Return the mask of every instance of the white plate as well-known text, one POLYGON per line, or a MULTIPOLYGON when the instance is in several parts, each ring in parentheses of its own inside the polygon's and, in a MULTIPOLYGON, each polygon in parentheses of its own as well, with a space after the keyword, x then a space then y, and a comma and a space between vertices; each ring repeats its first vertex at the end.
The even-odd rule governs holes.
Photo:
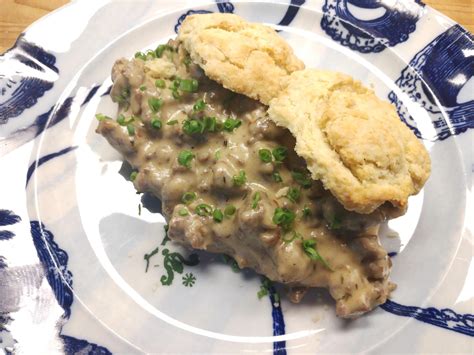
POLYGON ((0 341, 0 345, 23 353, 76 352, 85 351, 93 354, 142 352, 199 353, 271 352, 278 353, 417 352, 472 352, 474 335, 472 245, 471 151, 474 122, 474 48, 472 36, 455 23, 423 5, 409 1, 377 2, 362 0, 336 0, 316 1, 293 0, 277 2, 243 2, 75 1, 32 25, 0 60, 0 244, 0 341), (312 291, 302 304, 293 305, 284 296, 280 302, 272 295, 259 300, 260 277, 249 270, 235 272, 217 256, 199 253, 200 261, 169 241, 163 244, 165 220, 157 211, 157 200, 135 194, 119 155, 95 132, 97 111, 114 115, 116 107, 106 94, 111 84, 109 73, 115 59, 154 47, 172 37, 185 15, 196 11, 233 12, 250 20, 276 26, 308 66, 343 71, 372 86, 380 97, 394 102, 403 121, 422 139, 432 158, 432 174, 422 193, 411 199, 408 214, 386 225, 382 242, 393 256, 392 280, 399 285, 389 302, 354 322, 335 318, 332 301, 325 291, 312 291), (144 256, 158 247, 146 273, 144 256), (138 204, 144 205, 139 216, 138 204))

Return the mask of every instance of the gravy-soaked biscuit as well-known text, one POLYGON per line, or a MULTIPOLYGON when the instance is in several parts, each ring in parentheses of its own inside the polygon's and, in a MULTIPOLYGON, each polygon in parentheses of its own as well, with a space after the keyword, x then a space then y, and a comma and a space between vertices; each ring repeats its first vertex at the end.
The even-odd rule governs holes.
POLYGON ((218 82, 228 89, 235 92, 240 93, 266 104, 282 90, 282 79, 286 77, 293 72, 304 68, 304 64, 294 55, 290 46, 271 28, 260 24, 250 23, 235 15, 215 13, 217 14, 203 14, 188 16, 183 23, 179 31, 178 40, 182 42, 189 53, 192 60, 202 68, 208 77, 218 82))
POLYGON ((392 105, 377 98, 373 91, 368 89, 347 75, 335 72, 308 69, 292 73, 288 79, 288 85, 278 96, 270 102, 269 115, 278 124, 289 129, 296 138, 296 152, 305 159, 314 179, 321 180, 326 188, 343 204, 346 209, 362 213, 370 213, 387 201, 400 208, 405 208, 409 196, 418 193, 430 175, 430 160, 428 152, 409 129, 401 121, 392 105))

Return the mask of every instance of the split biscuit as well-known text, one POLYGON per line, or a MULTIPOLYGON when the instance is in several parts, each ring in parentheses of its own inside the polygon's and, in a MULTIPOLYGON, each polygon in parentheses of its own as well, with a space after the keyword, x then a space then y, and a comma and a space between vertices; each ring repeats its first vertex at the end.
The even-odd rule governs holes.
POLYGON ((373 92, 347 75, 341 73, 311 69, 294 72, 288 79, 287 87, 274 99, 270 102, 269 115, 278 125, 288 128, 296 138, 296 153, 305 159, 313 178, 322 181, 324 185, 341 203, 346 209, 360 213, 370 213, 387 201, 399 208, 406 209, 408 197, 419 192, 429 176, 431 167, 429 155, 423 145, 400 119, 392 105, 379 99, 373 92))

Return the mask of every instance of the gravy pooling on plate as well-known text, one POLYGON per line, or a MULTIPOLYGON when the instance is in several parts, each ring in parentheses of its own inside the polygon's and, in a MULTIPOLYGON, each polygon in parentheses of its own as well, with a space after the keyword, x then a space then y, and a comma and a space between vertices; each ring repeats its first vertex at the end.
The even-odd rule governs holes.
POLYGON ((388 279, 391 262, 386 252, 380 245, 377 235, 379 222, 399 215, 404 212, 385 203, 369 215, 347 211, 319 182, 311 179, 304 160, 295 154, 295 139, 288 130, 277 126, 268 116, 266 106, 245 96, 233 93, 205 76, 201 68, 192 63, 188 54, 180 43, 172 41, 156 50, 138 54, 131 60, 119 59, 112 69, 113 88, 110 95, 120 105, 117 120, 101 115, 97 130, 137 170, 131 176, 138 192, 150 192, 161 199, 165 216, 169 224, 168 234, 171 239, 192 248, 227 254, 235 258, 240 267, 249 267, 272 280, 284 283, 293 290, 290 299, 298 302, 307 287, 326 287, 336 302, 336 313, 342 317, 352 317, 368 311, 385 302, 394 286, 388 279))

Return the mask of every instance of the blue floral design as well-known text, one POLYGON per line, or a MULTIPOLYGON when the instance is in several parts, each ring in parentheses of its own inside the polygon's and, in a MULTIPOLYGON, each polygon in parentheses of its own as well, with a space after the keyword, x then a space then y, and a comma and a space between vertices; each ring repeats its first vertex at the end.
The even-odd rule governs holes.
POLYGON ((424 308, 413 306, 408 306, 402 305, 390 300, 388 300, 384 305, 379 306, 386 311, 396 315, 413 318, 425 323, 431 324, 448 330, 474 337, 474 314, 459 314, 451 309, 447 308, 439 310, 433 307, 424 308))
POLYGON ((55 65, 56 60, 55 56, 49 53, 40 47, 26 41, 22 34, 17 40, 13 48, 0 57, 0 124, 6 124, 10 118, 17 117, 25 110, 33 106, 43 94, 54 86, 53 80, 44 79, 49 76, 55 77, 59 70, 55 65), (6 76, 1 73, 6 71, 1 68, 6 66, 13 68, 18 68, 13 76, 6 76), (26 65, 29 69, 23 72, 20 68, 26 65))
POLYGON ((332 39, 353 50, 363 53, 375 53, 383 51, 387 47, 392 47, 407 40, 410 34, 415 31, 417 22, 424 12, 422 3, 417 0, 415 2, 403 0, 399 0, 394 3, 387 4, 386 2, 379 0, 326 0, 323 6, 323 16, 321 22, 321 27, 332 39), (364 20, 356 17, 349 9, 349 4, 370 11, 383 9, 384 13, 381 17, 370 20, 364 20))
POLYGON ((389 93, 389 99, 396 107, 401 118, 419 138, 430 140, 442 140, 454 135, 460 134, 470 128, 474 128, 474 93, 468 93, 468 101, 458 102, 458 95, 469 80, 473 80, 474 74, 474 57, 468 53, 474 51, 474 37, 459 25, 455 25, 437 37, 417 54, 414 57, 402 72, 396 83, 410 99, 429 112, 434 130, 424 132, 420 131, 414 118, 411 117, 403 103, 393 91, 389 93))

